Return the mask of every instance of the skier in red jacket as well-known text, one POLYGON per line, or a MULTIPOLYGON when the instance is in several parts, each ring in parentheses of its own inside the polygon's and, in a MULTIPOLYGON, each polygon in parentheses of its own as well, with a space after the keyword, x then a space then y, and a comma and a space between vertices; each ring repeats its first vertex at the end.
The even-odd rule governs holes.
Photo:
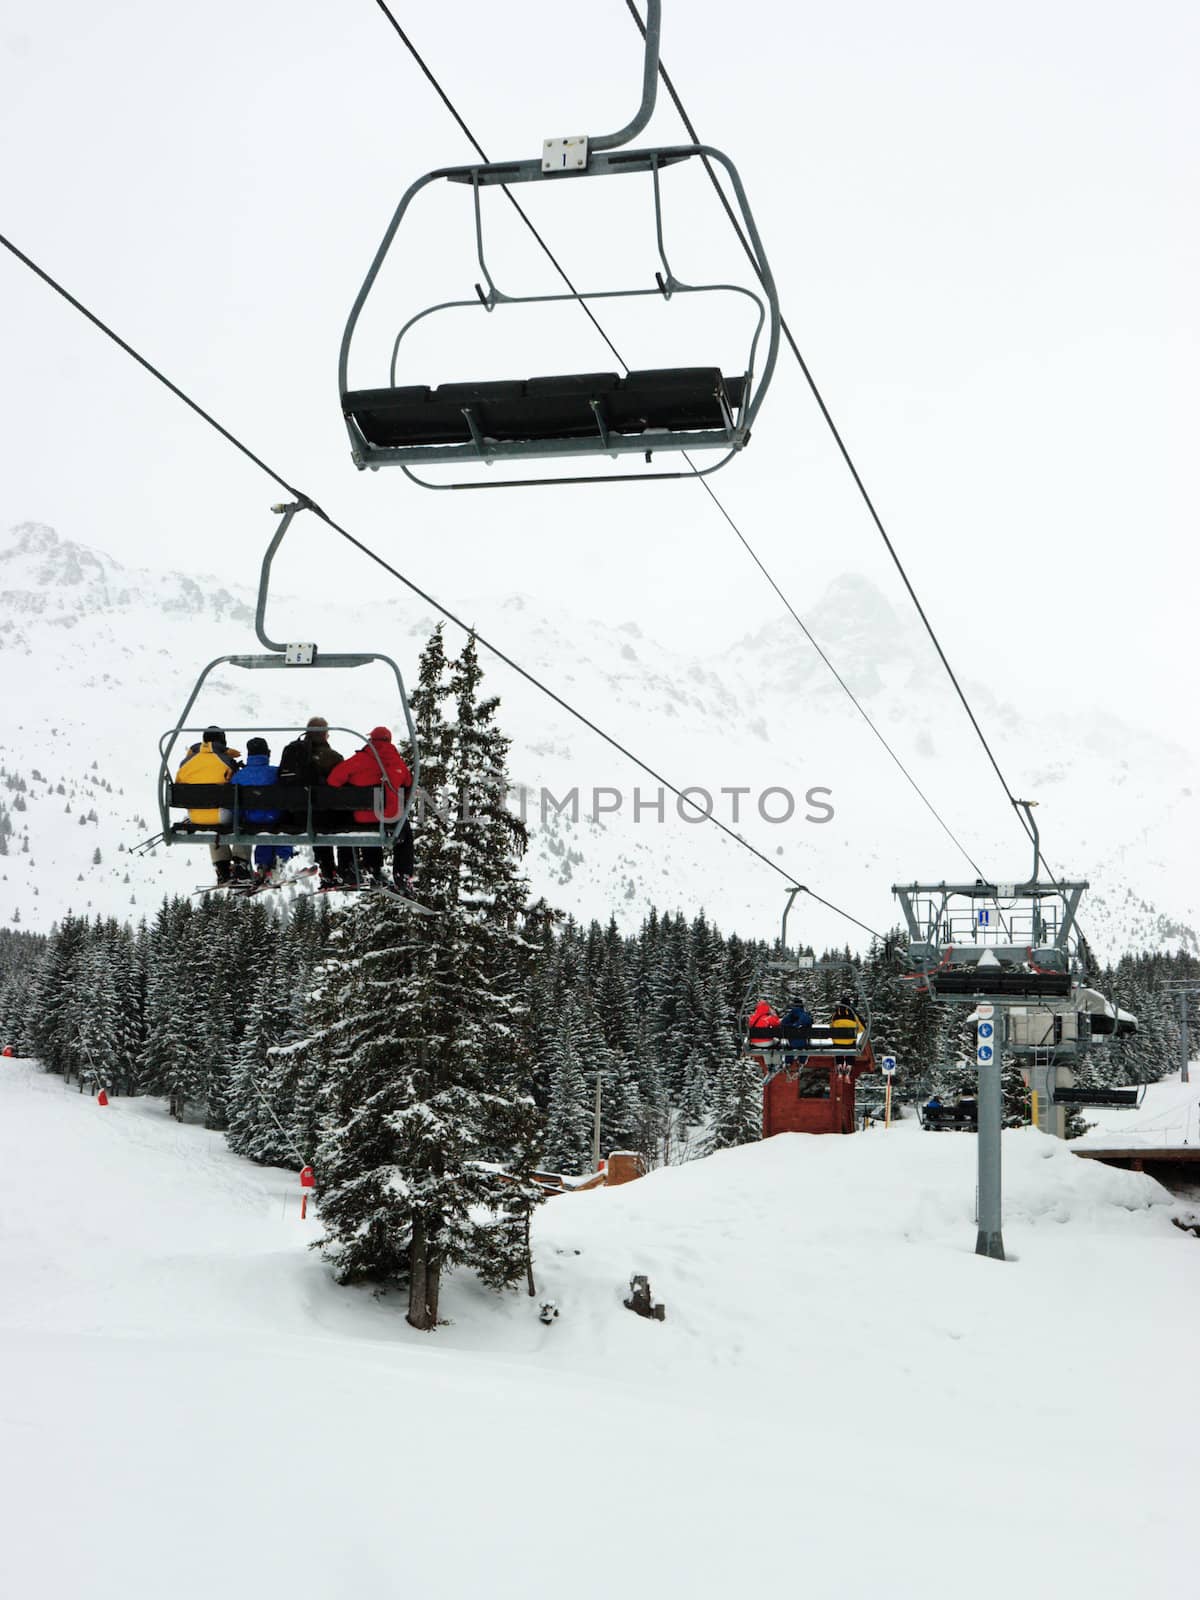
MULTIPOLYGON (((387 727, 377 726, 371 730, 368 743, 348 759, 342 761, 329 772, 326 781, 332 787, 359 787, 371 791, 383 785, 383 821, 395 821, 405 808, 413 783, 412 773, 392 741, 391 731, 387 727)), ((414 849, 411 827, 407 818, 393 845, 392 868, 394 886, 404 894, 410 889, 414 860, 414 849)), ((383 850, 379 846, 363 848, 359 853, 364 872, 379 877, 383 870, 383 850)), ((352 814, 356 822, 375 825, 380 819, 375 812, 373 793, 370 804, 352 814)), ((353 871, 339 867, 339 875, 343 883, 355 886, 353 871)))
POLYGON ((770 1044, 778 1041, 778 1030, 780 1018, 766 1002, 760 1002, 747 1019, 750 1044, 770 1044))

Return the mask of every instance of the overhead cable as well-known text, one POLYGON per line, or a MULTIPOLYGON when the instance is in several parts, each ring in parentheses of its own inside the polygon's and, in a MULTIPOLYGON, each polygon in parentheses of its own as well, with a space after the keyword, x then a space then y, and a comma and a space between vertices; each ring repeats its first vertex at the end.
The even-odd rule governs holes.
MULTIPOLYGON (((928 797, 801 618, 706 477, 700 474, 689 454, 684 450, 684 458, 694 475, 795 622, 890 758, 942 829, 978 874, 983 875, 982 869, 928 797)), ((399 24, 385 0, 375 0, 427 80, 481 159, 486 163, 489 159, 455 104, 408 34, 399 24)), ((584 301, 532 220, 505 187, 505 192, 536 240, 618 360, 628 369, 600 322, 584 301)), ((711 177, 713 173, 708 157, 702 157, 711 177)), ((746 242, 739 223, 739 236, 746 242)))
MULTIPOLYGON (((290 482, 145 357, 5 235, 0 233, 1 245, 272 480, 307 507, 332 530, 465 633, 473 635, 484 648, 671 793, 701 819, 712 824, 793 886, 797 885, 794 876, 701 805, 541 680, 330 516, 324 509, 290 482)), ((878 932, 832 903, 821 901, 841 916, 880 939, 878 932)))
MULTIPOLYGON (((991 765, 1027 836, 1033 838, 1027 822, 1020 814, 1015 796, 907 573, 854 460, 785 318, 781 314, 780 326, 863 502, 888 552, 991 765)), ((701 156, 704 165, 729 221, 761 282, 761 274, 752 248, 709 159, 701 156)), ((700 145, 701 140, 660 55, 659 62, 660 76, 692 142, 700 145)), ((626 0, 627 7, 644 39, 645 26, 633 0, 626 0)))

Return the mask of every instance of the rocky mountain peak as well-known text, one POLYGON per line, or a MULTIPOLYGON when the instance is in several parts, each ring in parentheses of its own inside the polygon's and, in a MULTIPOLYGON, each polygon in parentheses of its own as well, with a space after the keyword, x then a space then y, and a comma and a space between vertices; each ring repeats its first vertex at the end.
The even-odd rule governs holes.
POLYGON ((32 520, 13 526, 0 550, 0 632, 11 633, 17 618, 56 617, 68 621, 75 617, 148 606, 169 612, 221 617, 240 623, 252 621, 252 609, 216 579, 128 569, 100 550, 61 537, 53 527, 32 520))
POLYGON ((75 587, 86 583, 105 580, 116 564, 103 553, 62 538, 53 527, 37 522, 24 522, 11 528, 9 547, 0 550, 0 579, 13 588, 75 587))

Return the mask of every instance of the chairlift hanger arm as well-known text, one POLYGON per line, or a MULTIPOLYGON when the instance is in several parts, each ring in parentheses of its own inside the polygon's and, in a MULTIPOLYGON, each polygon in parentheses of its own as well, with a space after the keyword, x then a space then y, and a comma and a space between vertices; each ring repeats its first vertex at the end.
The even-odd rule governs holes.
POLYGON ((1024 812, 1033 846, 1034 856, 1031 883, 1035 884, 1039 881, 1041 860, 1040 855, 1040 834, 1033 814, 1033 810, 1039 802, 1019 799, 1013 799, 1014 808, 1024 812))
POLYGON ((661 0, 647 0, 647 13, 644 31, 644 53, 641 103, 634 117, 622 128, 613 134, 590 137, 588 143, 590 151, 603 151, 625 144, 638 135, 647 125, 655 109, 658 82, 661 30, 661 0))
POLYGON ((782 917, 780 938, 781 948, 785 960, 789 949, 788 938, 788 922, 796 897, 806 891, 803 885, 794 885, 789 889, 782 917))
POLYGON ((307 502, 299 500, 273 506, 272 511, 281 516, 281 521, 264 554, 261 566, 255 618, 255 630, 258 638, 266 650, 282 653, 286 653, 287 645, 272 640, 265 631, 265 613, 273 559, 297 512, 305 507, 307 502))

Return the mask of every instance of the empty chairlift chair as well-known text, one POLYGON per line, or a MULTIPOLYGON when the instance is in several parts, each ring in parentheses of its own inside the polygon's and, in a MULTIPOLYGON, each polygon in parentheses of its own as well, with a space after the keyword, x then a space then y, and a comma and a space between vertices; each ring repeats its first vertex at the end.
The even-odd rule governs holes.
POLYGON ((343 337, 339 361, 340 400, 355 464, 361 469, 398 464, 413 481, 430 488, 497 487, 564 480, 554 476, 486 484, 481 477, 435 482, 417 472, 438 464, 465 467, 520 462, 643 455, 648 464, 656 453, 720 451, 716 464, 682 471, 589 474, 565 482, 683 476, 718 470, 745 447, 775 367, 781 320, 776 290, 740 177, 727 155, 699 144, 626 150, 618 149, 646 126, 655 105, 661 3, 649 0, 642 102, 636 116, 615 135, 546 140, 542 158, 441 168, 421 177, 404 193, 356 298, 343 337), (655 297, 666 306, 675 295, 714 294, 743 295, 756 310, 748 351, 737 372, 710 364, 626 371, 594 371, 426 385, 402 381, 400 357, 409 331, 430 316, 455 309, 486 315, 510 306, 655 297), (536 295, 504 293, 492 279, 485 253, 481 191, 499 185, 569 183, 603 175, 651 174, 659 262, 653 286, 536 295), (414 198, 428 186, 443 181, 468 187, 472 193, 478 265, 484 282, 475 284, 475 297, 441 302, 411 315, 394 338, 386 387, 351 388, 349 366, 359 319, 414 198), (757 284, 687 283, 674 276, 664 247, 661 175, 666 168, 695 159, 716 163, 729 180, 753 254, 757 284), (755 369, 763 329, 768 330, 761 375, 755 369))

